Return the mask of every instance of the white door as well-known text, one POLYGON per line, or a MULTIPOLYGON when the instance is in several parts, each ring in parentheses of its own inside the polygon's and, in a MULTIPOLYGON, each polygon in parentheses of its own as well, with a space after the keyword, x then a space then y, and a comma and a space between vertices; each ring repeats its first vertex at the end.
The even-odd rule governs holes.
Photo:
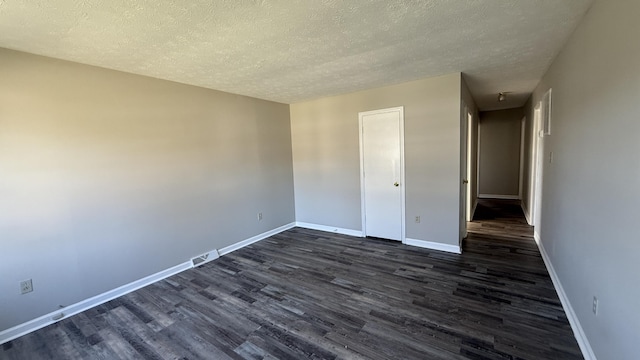
POLYGON ((369 236, 402 241, 404 233, 403 229, 404 217, 403 134, 403 107, 360 113, 361 178, 362 196, 363 230, 365 236, 369 236))

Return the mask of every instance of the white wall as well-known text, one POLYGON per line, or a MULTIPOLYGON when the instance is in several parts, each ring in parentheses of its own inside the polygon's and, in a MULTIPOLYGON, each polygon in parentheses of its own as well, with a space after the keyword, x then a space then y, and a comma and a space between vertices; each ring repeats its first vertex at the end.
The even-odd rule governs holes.
POLYGON ((358 112, 400 106, 404 106, 405 122, 406 214, 406 236, 413 239, 437 242, 457 246, 459 241, 460 113, 461 74, 450 75, 294 104, 290 106, 291 114, 296 212, 297 221, 361 231, 361 221, 358 112), (421 223, 414 223, 415 216, 421 216, 421 223))
POLYGON ((640 47, 638 43, 640 2, 635 0, 598 0, 594 5, 551 66, 534 93, 528 108, 528 120, 533 118, 533 106, 540 100, 547 89, 553 88, 551 136, 545 137, 545 154, 542 223, 540 233, 543 246, 590 344, 598 359, 637 359, 640 339, 640 260, 640 238, 637 227, 640 198, 640 113, 638 109, 640 96, 640 47), (599 311, 596 317, 592 312, 592 300, 594 295, 599 298, 599 311), (553 164, 548 161, 549 151, 554 153, 553 164))
POLYGON ((479 194, 484 195, 493 195, 519 197, 520 159, 521 123, 523 115, 523 108, 480 112, 479 185, 479 194))
POLYGON ((288 105, 260 100, 6 50, 0 50, 0 275, 0 331, 74 303, 186 261, 204 252, 229 245, 294 221, 293 179, 288 105), (34 292, 24 295, 19 295, 19 281, 33 278, 34 292), (264 220, 257 222, 257 212, 263 212, 264 220))

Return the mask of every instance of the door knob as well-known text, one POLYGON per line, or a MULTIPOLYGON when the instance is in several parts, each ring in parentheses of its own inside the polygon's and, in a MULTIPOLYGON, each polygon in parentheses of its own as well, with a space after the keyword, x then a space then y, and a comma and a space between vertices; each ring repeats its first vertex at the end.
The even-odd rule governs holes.
POLYGON ((394 182, 394 186, 397 187, 399 186, 399 183, 398 182, 394 182))
POLYGON ((463 182, 463 184, 467 184, 470 182, 468 180, 464 179, 463 182))

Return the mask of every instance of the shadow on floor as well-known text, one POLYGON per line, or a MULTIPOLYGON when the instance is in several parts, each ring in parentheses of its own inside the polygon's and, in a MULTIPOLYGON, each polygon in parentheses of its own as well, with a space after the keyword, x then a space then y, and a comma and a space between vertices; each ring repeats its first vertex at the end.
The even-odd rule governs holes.
POLYGON ((502 238, 533 239, 533 227, 528 225, 519 201, 515 200, 485 199, 478 199, 478 203, 471 222, 467 222, 467 228, 469 233, 492 236, 502 238))

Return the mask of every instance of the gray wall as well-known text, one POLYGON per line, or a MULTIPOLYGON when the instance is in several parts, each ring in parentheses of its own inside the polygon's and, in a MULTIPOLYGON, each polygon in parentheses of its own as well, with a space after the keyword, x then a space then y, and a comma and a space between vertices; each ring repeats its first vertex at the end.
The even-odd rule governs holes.
POLYGON ((296 221, 356 230, 361 230, 361 221, 358 112, 400 106, 404 106, 405 112, 406 235, 410 238, 443 243, 457 246, 459 241, 460 117, 460 73, 300 103, 291 105, 291 114, 296 212, 296 221), (421 216, 421 223, 414 223, 415 216, 421 216))
POLYGON ((519 193, 520 159, 521 125, 523 114, 522 108, 504 110, 480 112, 479 167, 479 195, 497 195, 518 197, 519 193))
POLYGON ((554 162, 545 161, 544 170, 541 240, 574 311, 598 359, 637 359, 640 339, 640 280, 640 243, 637 226, 640 200, 640 126, 638 104, 640 97, 640 49, 638 45, 640 2, 628 0, 596 1, 534 92, 528 111, 528 120, 533 118, 532 106, 538 103, 547 89, 553 88, 551 136, 545 137, 545 159, 553 151, 554 162), (599 297, 599 312, 597 316, 592 313, 592 297, 599 297))
POLYGON ((0 275, 0 330, 4 329, 93 296, 183 262, 206 251, 226 246, 294 221, 293 179, 288 105, 270 102, 6 50, 0 50, 0 275), (33 278, 34 292, 19 296, 19 281, 33 278), (265 219, 258 223, 256 213, 262 211, 265 219))

